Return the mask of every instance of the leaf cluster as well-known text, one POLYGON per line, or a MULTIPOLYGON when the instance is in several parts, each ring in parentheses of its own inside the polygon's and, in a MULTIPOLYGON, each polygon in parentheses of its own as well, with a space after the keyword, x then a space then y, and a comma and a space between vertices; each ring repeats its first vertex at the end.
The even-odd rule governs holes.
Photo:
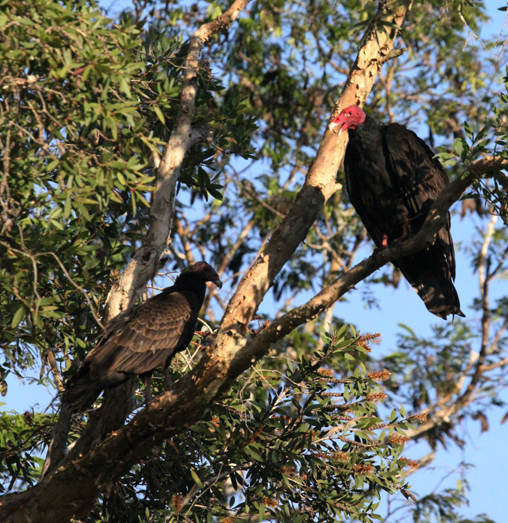
POLYGON ((160 453, 137 467, 104 498, 94 514, 95 520, 119 521, 115 515, 128 513, 133 521, 209 521, 219 518, 289 521, 305 521, 316 518, 323 521, 347 520, 352 517, 367 522, 377 519, 376 511, 382 491, 392 493, 408 489, 403 470, 408 465, 401 456, 405 440, 405 430, 411 426, 412 420, 393 411, 388 422, 383 422, 376 414, 377 405, 384 400, 375 381, 385 378, 387 373, 369 375, 363 365, 356 369, 350 368, 348 378, 337 378, 333 369, 343 361, 354 362, 358 353, 366 352, 364 339, 349 326, 345 324, 339 331, 323 333, 324 346, 310 357, 302 357, 297 361, 281 356, 287 370, 282 374, 258 364, 234 386, 220 404, 215 405, 204 419, 164 445, 160 453))

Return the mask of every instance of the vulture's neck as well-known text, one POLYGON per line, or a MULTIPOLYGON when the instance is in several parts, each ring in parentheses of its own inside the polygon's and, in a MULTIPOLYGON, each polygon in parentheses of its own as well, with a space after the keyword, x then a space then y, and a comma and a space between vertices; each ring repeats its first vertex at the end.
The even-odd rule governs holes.
POLYGON ((350 129, 349 131, 350 135, 354 136, 358 136, 367 137, 370 135, 375 135, 381 133, 381 127, 377 121, 373 117, 366 115, 364 122, 357 126, 356 129, 350 129))
POLYGON ((187 274, 181 274, 176 280, 173 286, 170 288, 170 292, 174 292, 183 291, 193 292, 198 298, 201 303, 204 299, 206 292, 206 283, 198 276, 195 274, 189 273, 187 274))

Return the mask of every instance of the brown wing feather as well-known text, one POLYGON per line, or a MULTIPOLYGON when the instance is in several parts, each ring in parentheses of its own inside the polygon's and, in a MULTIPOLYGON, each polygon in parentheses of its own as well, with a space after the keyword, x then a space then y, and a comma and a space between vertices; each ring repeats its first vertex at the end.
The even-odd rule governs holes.
POLYGON ((70 406, 71 410, 82 410, 92 403, 104 388, 116 386, 128 380, 131 375, 148 373, 159 367, 166 368, 175 354, 188 346, 194 333, 198 313, 201 305, 197 296, 192 292, 182 291, 180 292, 164 292, 121 314, 108 324, 96 347, 89 353, 75 375, 67 382, 62 401, 70 406))
POLYGON ((104 340, 89 354, 85 361, 90 361, 90 374, 100 379, 105 375, 114 373, 141 374, 148 372, 159 366, 165 367, 172 355, 185 348, 191 341, 197 318, 197 300, 194 294, 189 292, 176 292, 168 294, 160 294, 152 298, 139 307, 127 318, 119 318, 104 340))

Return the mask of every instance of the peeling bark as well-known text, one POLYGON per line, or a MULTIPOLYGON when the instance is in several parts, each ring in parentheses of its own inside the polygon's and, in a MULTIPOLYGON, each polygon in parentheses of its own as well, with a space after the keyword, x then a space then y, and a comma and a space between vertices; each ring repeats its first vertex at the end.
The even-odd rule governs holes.
MULTIPOLYGON (((152 194, 149 228, 141 246, 109 293, 104 318, 105 324, 123 311, 128 309, 144 291, 149 280, 155 277, 161 256, 166 248, 173 221, 175 209, 175 188, 180 175, 182 165, 190 146, 198 141, 210 139, 210 131, 204 128, 192 129, 197 91, 199 59, 203 46, 213 34, 228 29, 248 3, 248 0, 235 0, 231 7, 217 19, 198 28, 190 40, 189 49, 184 65, 183 86, 176 125, 158 166, 155 190, 152 194)), ((73 450, 73 454, 87 451, 106 434, 122 426, 134 405, 133 397, 136 385, 136 377, 115 388, 105 390, 102 407, 93 414, 80 439, 73 450)), ((64 457, 71 418, 71 412, 61 412, 43 469, 43 475, 52 471, 64 457)))

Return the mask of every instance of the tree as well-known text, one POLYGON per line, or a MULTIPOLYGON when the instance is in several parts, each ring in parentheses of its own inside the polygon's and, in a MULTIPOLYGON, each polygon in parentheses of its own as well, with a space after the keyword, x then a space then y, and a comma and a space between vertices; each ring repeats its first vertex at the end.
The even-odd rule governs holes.
POLYGON ((158 397, 146 407, 135 400, 136 379, 106 392, 100 408, 74 417, 69 427, 52 415, 37 412, 2 414, 2 495, 0 513, 5 521, 65 521, 72 517, 95 521, 154 521, 186 519, 333 521, 339 518, 376 519, 381 491, 401 494, 416 503, 411 513, 418 522, 437 511, 453 522, 464 496, 461 491, 417 499, 409 490, 403 469, 419 465, 401 455, 405 442, 426 440, 432 449, 451 440, 460 445, 459 420, 469 417, 487 423, 483 407, 501 403, 496 394, 504 384, 506 297, 491 305, 488 285, 506 271, 506 231, 495 227, 497 215, 505 221, 506 95, 490 89, 498 64, 478 47, 464 46, 464 30, 477 33, 486 16, 483 4, 397 1, 358 2, 207 2, 202 4, 136 3, 114 21, 103 17, 94 3, 39 0, 30 4, 13 1, 0 11, 2 84, 0 149, 2 153, 1 295, 4 361, 2 379, 39 366, 42 383, 62 390, 64 378, 72 375, 106 322, 161 285, 172 271, 156 276, 166 258, 172 270, 205 257, 230 284, 229 298, 210 289, 204 308, 204 330, 191 351, 172 368, 176 389, 163 394, 162 379, 153 381, 158 397), (341 186, 345 137, 324 130, 328 116, 353 103, 366 104, 370 110, 402 123, 424 121, 432 147, 454 138, 440 154, 455 180, 436 201, 421 232, 354 265, 360 247, 369 241, 341 186), (483 318, 477 330, 460 321, 437 328, 435 339, 423 339, 411 330, 401 338, 400 351, 377 361, 368 352, 379 334, 364 334, 369 325, 350 325, 355 318, 333 318, 333 304, 382 266, 381 276, 367 282, 397 286, 397 276, 386 263, 431 244, 449 207, 467 191, 462 210, 469 208, 489 224, 479 244, 471 243, 471 255, 483 289, 476 306, 483 318), (40 480, 43 457, 52 438, 49 458, 57 468, 40 480), (277 309, 255 316, 271 288, 277 309))

